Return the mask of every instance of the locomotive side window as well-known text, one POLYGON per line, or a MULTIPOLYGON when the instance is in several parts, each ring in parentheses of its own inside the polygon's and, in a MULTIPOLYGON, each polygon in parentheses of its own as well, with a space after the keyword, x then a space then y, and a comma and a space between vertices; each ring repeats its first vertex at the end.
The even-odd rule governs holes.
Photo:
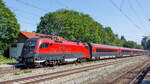
POLYGON ((117 50, 105 49, 96 49, 96 52, 117 52, 117 50))
POLYGON ((50 43, 50 47, 52 44, 53 43, 50 43))
POLYGON ((40 45, 40 49, 43 48, 45 48, 49 46, 49 43, 44 43, 40 45))

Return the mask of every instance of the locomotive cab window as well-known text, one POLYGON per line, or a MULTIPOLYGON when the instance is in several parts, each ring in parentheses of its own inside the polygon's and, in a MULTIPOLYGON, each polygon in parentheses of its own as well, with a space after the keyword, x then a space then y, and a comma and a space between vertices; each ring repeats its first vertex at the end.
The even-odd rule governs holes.
POLYGON ((40 45, 40 49, 43 48, 47 48, 49 45, 49 43, 44 43, 40 45))
POLYGON ((32 51, 33 51, 36 45, 36 41, 26 41, 24 44, 23 50, 24 50, 25 53, 27 51, 25 50, 32 51))

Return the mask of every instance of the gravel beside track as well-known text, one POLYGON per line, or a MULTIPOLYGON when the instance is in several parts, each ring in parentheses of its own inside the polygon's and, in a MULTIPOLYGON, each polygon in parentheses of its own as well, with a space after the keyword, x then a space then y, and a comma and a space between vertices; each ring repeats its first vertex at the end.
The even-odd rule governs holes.
POLYGON ((14 71, 18 71, 25 68, 22 67, 25 65, 17 63, 12 63, 14 64, 6 64, 0 65, 0 74, 10 73, 14 71))
MULTIPOLYGON (((98 70, 101 66, 101 70, 103 66, 104 67, 108 66, 108 67, 112 65, 115 65, 115 62, 117 65, 119 61, 121 63, 125 62, 124 63, 128 62, 131 63, 129 62, 134 60, 132 59, 139 59, 144 57, 128 57, 130 58, 116 59, 113 61, 111 59, 111 63, 110 61, 108 62, 109 61, 105 62, 101 62, 99 61, 95 63, 95 61, 92 65, 92 63, 90 64, 86 63, 88 64, 85 63, 85 65, 79 65, 77 66, 73 64, 71 65, 67 65, 68 68, 64 68, 65 67, 67 66, 60 66, 59 65, 58 69, 54 70, 50 70, 48 71, 47 68, 43 69, 42 67, 43 71, 39 74, 33 75, 34 74, 29 75, 25 77, 25 76, 21 78, 22 79, 17 78, 19 84, 22 83, 22 84, 37 83, 48 80, 52 80, 47 84, 52 83, 66 83, 68 82, 69 83, 70 78, 73 78, 71 77, 70 77, 66 80, 57 82, 58 79, 66 76, 74 75, 78 74, 82 72, 82 73, 86 74, 86 72, 90 72, 89 71, 97 69, 98 70), (46 71, 47 71, 46 74, 45 71, 46 71), (43 74, 44 71, 45 74, 43 74), (63 69, 61 68, 63 67, 63 69), (71 67, 68 67, 69 66, 71 67)), ((8 84, 8 82, 5 82, 8 80, 12 80, 9 83, 12 84, 13 81, 17 81, 14 79, 7 79, 4 83, 3 81, 3 84, 8 84)), ((0 83, 2 83, 2 80, 6 78, 2 78, 1 82, 0 83)), ((41 69, 36 69, 39 70, 41 69)), ((103 61, 102 59, 101 61, 103 61)))
POLYGON ((11 84, 13 82, 20 82, 21 80, 21 83, 26 84, 31 84, 38 83, 43 81, 50 80, 62 77, 73 74, 82 72, 88 70, 90 70, 102 67, 111 65, 125 61, 129 61, 128 60, 124 60, 122 61, 123 60, 119 61, 110 62, 102 64, 98 64, 90 66, 88 66, 77 68, 66 70, 53 73, 48 73, 34 76, 23 78, 13 80, 3 81, 5 82, 0 82, 2 84, 11 84), (29 82, 26 82, 27 79, 29 81, 31 78, 31 81, 29 82), (53 75, 55 76, 52 76, 53 75), (25 82, 22 82, 23 81, 25 82))
POLYGON ((109 83, 114 84, 136 84, 136 79, 138 82, 137 78, 137 75, 141 73, 139 72, 142 72, 143 69, 150 66, 150 61, 149 63, 150 60, 148 60, 140 64, 129 69, 116 77, 109 82, 109 83))
MULTIPOLYGON (((9 80, 11 80, 15 78, 17 79, 18 78, 26 77, 34 75, 37 75, 50 72, 54 72, 68 69, 71 69, 84 66, 91 65, 95 64, 108 62, 112 61, 121 60, 128 59, 132 59, 136 57, 130 57, 128 58, 123 58, 111 59, 105 60, 93 61, 89 62, 79 63, 75 64, 77 63, 64 65, 49 67, 39 68, 31 69, 27 69, 23 67, 25 66, 21 67, 19 66, 18 68, 13 65, 14 66, 6 65, 0 65, 0 74, 5 75, 2 77, 0 77, 0 81, 9 80), (23 72, 25 70, 32 70, 33 73, 27 74, 22 73, 21 75, 16 75, 18 76, 13 75, 13 72, 23 72)), ((142 56, 139 56, 140 59, 142 56)))
POLYGON ((100 77, 95 80, 93 80, 89 82, 86 83, 89 84, 139 84, 143 78, 143 77, 150 68, 150 60, 149 58, 143 62, 139 62, 134 64, 129 65, 126 67, 125 67, 113 72, 113 73, 107 75, 109 76, 100 77))

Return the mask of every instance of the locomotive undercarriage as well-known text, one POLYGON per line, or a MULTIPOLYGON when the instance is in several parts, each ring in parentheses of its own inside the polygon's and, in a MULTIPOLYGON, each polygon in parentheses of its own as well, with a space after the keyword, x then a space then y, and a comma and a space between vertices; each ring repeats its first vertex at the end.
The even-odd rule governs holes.
POLYGON ((38 56, 36 57, 33 56, 33 57, 26 57, 26 58, 22 58, 22 59, 20 63, 23 63, 24 65, 27 65, 27 66, 40 66, 41 67, 41 66, 49 66, 50 65, 50 66, 53 66, 53 65, 60 65, 60 64, 65 64, 65 63, 73 63, 73 62, 84 62, 84 61, 87 61, 87 59, 77 59, 77 58, 70 58, 70 59, 46 59, 47 60, 40 58, 38 56), (38 57, 38 58, 37 57, 38 57))

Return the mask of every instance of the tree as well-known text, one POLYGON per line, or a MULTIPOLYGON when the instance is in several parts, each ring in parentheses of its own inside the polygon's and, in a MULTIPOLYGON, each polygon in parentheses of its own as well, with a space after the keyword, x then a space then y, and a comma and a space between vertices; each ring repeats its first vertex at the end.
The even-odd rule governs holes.
POLYGON ((20 27, 21 26, 17 23, 17 19, 16 19, 14 14, 10 11, 11 10, 7 8, 5 4, 4 4, 2 0, 0 0, 0 50, 4 50, 8 48, 9 43, 16 42, 16 39, 19 33, 20 27))
POLYGON ((121 36, 120 41, 120 45, 123 47, 126 41, 126 38, 123 36, 121 36))
POLYGON ((123 46, 129 48, 135 48, 136 47, 136 43, 132 41, 126 41, 123 46))
POLYGON ((124 36, 121 36, 121 40, 123 41, 127 41, 126 40, 124 36))
POLYGON ((108 45, 113 45, 113 43, 115 39, 115 35, 112 31, 110 27, 105 27, 104 30, 106 33, 105 37, 106 35, 106 42, 104 42, 108 45))
POLYGON ((105 39, 106 37, 105 42, 104 44, 109 45, 118 46, 122 46, 121 40, 119 39, 117 34, 114 34, 111 28, 112 27, 105 27, 104 30, 106 34, 105 35, 105 39))
POLYGON ((149 36, 145 36, 144 38, 143 36, 141 43, 144 48, 145 49, 146 49, 150 50, 150 40, 149 36))
POLYGON ((52 13, 48 13, 44 15, 46 16, 41 17, 41 21, 37 27, 37 31, 35 32, 47 34, 51 34, 61 36, 68 40, 73 40, 71 41, 78 40, 79 40, 83 42, 89 42, 98 43, 102 43, 102 34, 100 34, 104 32, 102 25, 92 19, 89 15, 81 13, 75 11, 62 9, 52 13))
POLYGON ((137 44, 135 42, 131 41, 131 42, 126 41, 125 37, 123 35, 120 40, 118 36, 119 35, 114 34, 110 27, 104 27, 99 23, 93 20, 89 15, 77 12, 78 11, 68 10, 63 9, 55 12, 51 12, 46 14, 40 18, 41 20, 37 27, 37 28, 36 32, 39 33, 49 34, 61 36, 67 40, 71 41, 80 40, 81 42, 85 42, 101 44, 117 46, 123 46, 131 48, 135 48, 137 44))
POLYGON ((131 48, 142 49, 143 49, 143 46, 140 45, 133 41, 125 41, 123 47, 131 48))
POLYGON ((141 45, 138 45, 137 43, 136 48, 137 49, 143 49, 145 48, 141 45))

